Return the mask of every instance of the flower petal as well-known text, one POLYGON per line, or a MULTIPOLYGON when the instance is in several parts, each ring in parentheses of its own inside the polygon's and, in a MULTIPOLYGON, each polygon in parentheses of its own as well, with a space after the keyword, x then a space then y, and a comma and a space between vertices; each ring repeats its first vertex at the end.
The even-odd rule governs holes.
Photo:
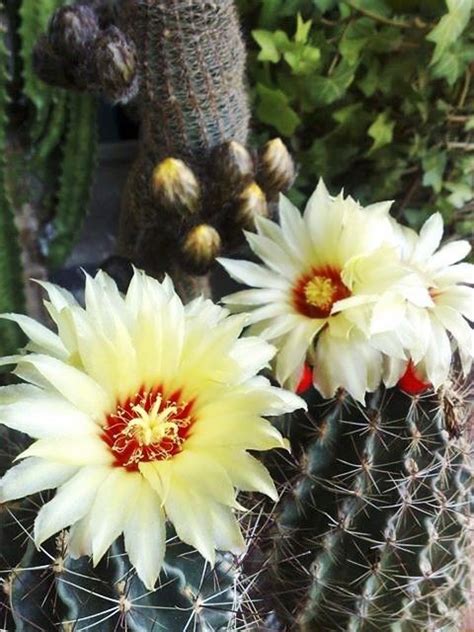
POLYGON ((19 358, 19 367, 27 366, 34 368, 45 381, 79 409, 90 415, 92 419, 96 419, 112 408, 113 401, 98 384, 83 372, 54 358, 44 355, 32 354, 19 358))
POLYGON ((90 524, 93 561, 94 567, 98 564, 115 539, 123 532, 131 510, 135 510, 136 501, 141 485, 141 475, 137 473, 131 473, 119 467, 111 470, 108 476, 101 484, 89 513, 88 519, 90 524))
POLYGON ((43 506, 40 510, 34 524, 34 537, 37 548, 50 537, 65 528, 80 520, 87 514, 103 481, 110 473, 110 469, 106 467, 90 467, 82 469, 58 490, 54 498, 43 506))
POLYGON ((29 338, 34 346, 34 350, 39 352, 50 354, 59 359, 65 360, 69 355, 59 336, 55 334, 48 328, 27 316, 16 314, 2 314, 1 318, 15 322, 19 325, 22 330, 29 338))
POLYGON ((31 386, 22 396, 12 403, 5 405, 0 405, 0 422, 10 428, 25 433, 34 438, 40 438, 78 436, 97 433, 98 427, 89 417, 58 395, 49 393, 38 388, 31 386))
POLYGON ((131 563, 136 569, 139 577, 148 590, 153 590, 160 572, 164 560, 166 544, 166 530, 164 513, 160 505, 160 499, 146 481, 142 480, 141 487, 137 494, 137 498, 124 529, 124 537, 125 547, 131 563))
POLYGON ((237 281, 255 287, 269 288, 282 290, 286 289, 288 282, 279 275, 265 267, 251 262, 221 258, 217 260, 226 270, 231 277, 237 281))
POLYGON ((58 437, 42 439, 35 442, 16 458, 21 459, 31 456, 35 456, 62 464, 75 466, 94 465, 112 465, 114 458, 112 454, 106 445, 98 436, 86 435, 87 436, 56 438, 58 437))
POLYGON ((73 476, 77 471, 77 467, 46 461, 36 458, 29 458, 11 468, 6 473, 0 481, 0 502, 2 503, 22 498, 40 491, 55 488, 63 484, 73 476))

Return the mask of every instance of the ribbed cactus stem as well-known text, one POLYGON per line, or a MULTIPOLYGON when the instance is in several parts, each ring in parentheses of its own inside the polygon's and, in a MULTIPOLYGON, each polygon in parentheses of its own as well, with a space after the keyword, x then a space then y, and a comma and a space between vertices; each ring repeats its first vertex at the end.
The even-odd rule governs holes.
MULTIPOLYGON (((159 194, 153 198, 153 174, 159 164, 168 158, 184 160, 200 178, 208 178, 208 161, 213 149, 226 141, 235 140, 245 145, 248 136, 249 114, 245 84, 245 53, 237 13, 232 0, 179 0, 138 2, 134 0, 124 0, 120 6, 118 23, 129 39, 134 42, 138 52, 140 81, 138 104, 141 123, 141 138, 139 155, 129 177, 124 203, 121 236, 121 251, 156 275, 173 267, 175 280, 179 286, 189 286, 187 275, 169 264, 173 258, 186 266, 187 255, 176 257, 177 235, 190 229, 193 221, 181 213, 181 220, 166 212, 159 194)), ((189 206, 189 216, 195 215, 195 200, 189 206)), ((216 253, 209 253, 210 262, 216 253)))
POLYGON ((366 409, 342 393, 334 401, 323 401, 314 391, 309 398, 309 414, 290 419, 289 429, 293 452, 299 462, 281 503, 272 548, 268 585, 264 585, 264 598, 273 593, 272 604, 283 624, 303 632, 414 632, 418 630, 459 630, 467 594, 469 537, 468 530, 470 470, 468 445, 461 435, 467 412, 461 388, 450 383, 436 395, 410 396, 396 389, 380 391, 369 397, 366 409))
POLYGON ((140 116, 142 123, 143 152, 151 151, 154 161, 161 156, 175 156, 193 162, 207 155, 212 148, 228 139, 234 139, 245 144, 248 134, 249 112, 244 81, 245 67, 245 52, 234 2, 230 0, 149 0, 142 2, 135 0, 123 0, 119 23, 122 29, 136 44, 140 66, 140 116))

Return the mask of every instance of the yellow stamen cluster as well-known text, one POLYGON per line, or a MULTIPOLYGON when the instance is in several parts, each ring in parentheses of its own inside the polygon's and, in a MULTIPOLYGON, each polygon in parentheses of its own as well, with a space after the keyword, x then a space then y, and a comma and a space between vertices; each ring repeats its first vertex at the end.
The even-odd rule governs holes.
POLYGON ((336 292, 336 288, 333 282, 330 278, 322 276, 316 276, 306 284, 304 288, 304 292, 305 298, 308 304, 321 309, 328 309, 332 304, 334 296, 336 292))

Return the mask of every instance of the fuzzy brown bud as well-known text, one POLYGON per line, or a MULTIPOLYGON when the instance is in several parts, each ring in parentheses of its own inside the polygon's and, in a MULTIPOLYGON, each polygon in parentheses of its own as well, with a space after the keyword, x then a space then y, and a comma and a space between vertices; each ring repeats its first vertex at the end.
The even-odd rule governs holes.
POLYGON ((214 175, 217 179, 221 187, 225 189, 240 190, 253 180, 255 175, 253 159, 248 150, 241 144, 233 140, 220 145, 213 152, 212 160, 214 165, 214 175))
POLYGON ((265 194, 257 183, 253 182, 244 189, 238 199, 238 204, 236 214, 236 220, 239 226, 246 229, 251 230, 255 229, 255 221, 257 217, 268 217, 268 206, 265 194))
POLYGON ((113 102, 127 102, 136 96, 138 89, 138 75, 137 70, 138 64, 136 48, 116 26, 111 26, 98 36, 95 42, 95 55, 98 83, 105 96, 113 102))
POLYGON ((266 143, 260 153, 260 160, 257 180, 266 193, 269 199, 275 198, 279 193, 287 191, 293 184, 296 174, 295 166, 292 158, 288 150, 281 139, 277 138, 266 143))
POLYGON ((184 214, 192 214, 197 212, 199 208, 201 196, 201 190, 200 185, 193 171, 181 160, 173 158, 167 158, 156 166, 153 171, 151 184, 153 195, 158 206, 167 210, 184 214))
POLYGON ((99 26, 95 13, 90 7, 81 5, 62 7, 55 12, 50 22, 48 33, 48 39, 51 46, 55 53, 64 58, 73 61, 77 61, 90 46, 97 36, 99 32, 99 26))
POLYGON ((200 224, 189 231, 183 242, 181 251, 184 258, 184 266, 188 268, 195 274, 203 274, 207 272, 219 254, 221 249, 221 238, 217 230, 213 227, 207 224, 200 224))

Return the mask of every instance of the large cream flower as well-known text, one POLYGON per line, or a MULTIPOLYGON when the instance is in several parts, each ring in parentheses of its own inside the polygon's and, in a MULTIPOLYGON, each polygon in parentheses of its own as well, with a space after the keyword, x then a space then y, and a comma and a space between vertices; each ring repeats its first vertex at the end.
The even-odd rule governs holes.
POLYGON ((393 330, 403 322, 408 302, 423 306, 431 302, 429 295, 414 272, 401 263, 399 247, 389 214, 391 203, 386 202, 363 208, 350 197, 331 197, 322 181, 309 201, 303 216, 285 197, 280 202, 280 226, 266 219, 257 219, 257 234, 247 234, 248 244, 265 265, 227 259, 219 260, 235 280, 259 289, 245 290, 226 297, 224 301, 235 310, 252 309, 250 321, 261 336, 274 341, 279 350, 276 362, 276 378, 293 389, 300 378, 304 361, 309 351, 314 366, 313 383, 325 397, 331 397, 339 387, 343 387, 356 399, 363 402, 367 391, 376 390, 382 378, 384 353, 405 360, 404 337, 393 335, 393 330))
MULTIPOLYGON (((415 270, 429 294, 431 301, 425 307, 408 304, 403 328, 404 336, 403 344, 420 377, 437 388, 447 379, 452 361, 453 347, 457 346, 465 375, 470 371, 474 354, 474 333, 467 320, 474 321, 474 289, 467 284, 474 284, 474 264, 458 263, 469 254, 471 247, 467 241, 453 241, 439 248, 443 235, 443 219, 437 212, 424 223, 419 235, 412 229, 394 224, 393 228, 398 237, 404 262, 415 270)), ((406 367, 406 362, 396 358, 388 358, 385 381, 388 386, 395 384, 406 367)))
POLYGON ((136 271, 125 298, 119 293, 114 282, 103 272, 86 280, 85 310, 65 291, 46 283, 50 301, 47 305, 59 331, 57 335, 27 317, 11 315, 31 339, 30 353, 3 361, 17 363, 15 373, 27 383, 0 389, 0 422, 37 439, 1 481, 0 501, 5 502, 43 490, 57 488, 54 498, 41 508, 35 521, 34 536, 37 545, 69 525, 71 556, 92 555, 96 565, 114 540, 123 532, 126 550, 142 581, 150 588, 154 586, 165 554, 165 522, 169 520, 182 540, 197 548, 212 564, 216 549, 238 553, 245 547, 235 514, 237 490, 255 490, 275 498, 276 491, 268 471, 246 450, 264 450, 285 446, 280 433, 263 417, 292 411, 304 405, 296 395, 271 386, 265 378, 256 376, 275 354, 271 345, 254 338, 238 339, 246 320, 200 298, 184 308, 169 279, 161 283, 136 271))

